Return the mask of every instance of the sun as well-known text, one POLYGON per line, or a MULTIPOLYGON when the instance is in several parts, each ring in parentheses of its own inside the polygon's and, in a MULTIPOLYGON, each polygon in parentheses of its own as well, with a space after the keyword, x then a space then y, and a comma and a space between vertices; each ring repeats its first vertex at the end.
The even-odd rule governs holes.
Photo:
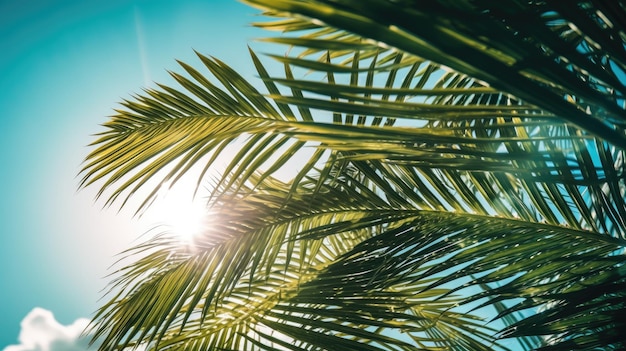
POLYGON ((194 188, 183 184, 176 184, 172 187, 169 183, 165 183, 160 186, 156 199, 146 213, 147 216, 146 221, 151 221, 153 225, 157 225, 178 237, 182 242, 191 243, 195 237, 203 231, 206 221, 208 212, 204 201, 197 196, 193 197, 194 188))

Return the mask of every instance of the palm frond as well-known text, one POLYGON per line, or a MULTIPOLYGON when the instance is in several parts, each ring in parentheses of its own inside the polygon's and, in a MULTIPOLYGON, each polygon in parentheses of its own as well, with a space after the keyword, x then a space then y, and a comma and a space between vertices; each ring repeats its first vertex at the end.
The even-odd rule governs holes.
MULTIPOLYGON (((365 167, 374 167, 376 172, 391 178, 397 174, 408 174, 405 181, 410 184, 383 189, 388 194, 393 191, 409 195, 414 187, 425 191, 415 178, 419 177, 437 191, 440 198, 452 197, 449 202, 456 210, 464 210, 471 206, 481 207, 486 213, 521 217, 534 221, 546 221, 604 232, 613 236, 623 237, 626 203, 618 190, 624 187, 623 152, 598 138, 592 138, 579 129, 560 123, 558 119, 501 93, 496 92, 458 73, 443 74, 426 85, 423 74, 408 75, 398 88, 389 83, 392 73, 368 72, 388 79, 377 79, 385 86, 377 87, 370 78, 367 85, 361 86, 352 74, 347 74, 351 84, 339 85, 334 77, 326 82, 265 77, 265 79, 316 94, 316 98, 303 97, 273 96, 275 100, 309 108, 325 109, 334 113, 336 123, 351 123, 355 114, 364 133, 350 133, 350 139, 339 139, 315 132, 302 137, 323 142, 325 146, 341 153, 342 158, 354 161, 370 161, 365 167), (392 122, 379 129, 366 128, 363 124, 367 120, 376 125, 385 118, 392 122), (456 195, 463 197, 461 203, 455 199, 456 195), (412 103, 415 98, 425 102, 412 103), (404 167, 416 169, 398 171, 404 167), (394 127, 400 123, 407 127, 394 127), (365 131, 373 133, 368 138, 365 131), (593 213, 607 214, 599 217, 593 213)), ((423 62, 405 67, 409 72, 419 72, 423 62)), ((432 65, 427 65, 421 72, 433 72, 432 65)), ((351 126, 331 127, 337 130, 351 126)))
MULTIPOLYGON (((129 297, 103 307, 99 334, 105 334, 110 345, 130 345, 135 339, 153 341, 160 350, 193 340, 184 350, 192 350, 245 343, 259 326, 249 327, 250 323, 263 325, 297 342, 298 347, 327 349, 330 342, 342 344, 345 349, 357 349, 365 343, 374 349, 393 350, 407 342, 389 337, 390 330, 401 330, 422 348, 439 347, 463 350, 492 349, 474 338, 495 342, 493 332, 479 323, 460 322, 464 318, 473 318, 453 309, 462 302, 495 295, 494 300, 524 298, 526 302, 553 298, 561 287, 579 283, 582 274, 601 271, 616 264, 615 260, 602 260, 624 246, 624 242, 605 236, 558 226, 484 216, 455 214, 391 207, 372 193, 331 194, 323 191, 322 201, 317 193, 301 202, 313 207, 302 212, 336 212, 329 205, 340 203, 349 217, 335 215, 332 221, 316 215, 312 221, 284 211, 268 212, 268 216, 289 218, 289 229, 281 230, 279 219, 260 235, 235 229, 252 227, 259 232, 259 210, 267 204, 271 208, 280 204, 281 196, 273 207, 271 197, 258 195, 258 200, 245 202, 255 207, 256 217, 247 216, 241 209, 231 210, 238 215, 213 230, 218 233, 197 239, 193 255, 163 242, 153 243, 159 251, 132 265, 121 281, 129 297), (445 297, 456 291, 483 284, 496 283, 516 278, 500 287, 460 299, 445 297), (538 245, 541 253, 528 257, 519 254, 534 251, 538 245), (353 205, 340 200, 335 196, 346 196, 353 205), (239 276, 233 275, 237 268, 244 268, 239 276), (556 275, 560 281, 545 283, 556 275), (121 316, 134 315, 130 322, 121 316), (155 262, 167 263, 162 267, 155 266, 155 262), (167 260, 155 255, 171 255, 167 260)), ((226 220, 223 212, 218 218, 226 220)))
MULTIPOLYGON (((442 64, 469 75, 554 114, 566 121, 623 148, 626 140, 624 133, 624 95, 626 87, 623 83, 625 51, 622 38, 618 33, 625 30, 613 15, 602 12, 617 6, 606 1, 581 1, 572 6, 566 6, 553 1, 523 3, 516 1, 507 1, 496 4, 486 1, 391 2, 379 0, 357 1, 281 1, 247 0, 249 4, 273 11, 270 15, 304 16, 418 56, 442 64)), ((285 29, 284 26, 269 25, 265 28, 285 29)), ((303 28, 291 26, 291 30, 303 28)))
MULTIPOLYGON (((142 339, 152 330, 150 340, 158 340, 176 322, 182 329, 190 318, 207 319, 213 308, 217 309, 226 295, 231 296, 232 291, 241 280, 254 281, 266 281, 276 270, 283 271, 285 276, 292 274, 292 270, 301 271, 314 264, 320 264, 317 260, 335 256, 361 240, 342 236, 342 240, 334 240, 323 255, 319 256, 320 244, 314 241, 310 243, 285 244, 300 227, 316 227, 319 223, 353 221, 375 221, 369 213, 336 201, 333 196, 322 189, 323 196, 317 196, 313 199, 300 199, 305 188, 291 196, 293 207, 280 211, 287 193, 292 190, 288 185, 278 189, 274 180, 272 191, 263 193, 238 201, 228 201, 230 205, 221 207, 214 217, 219 219, 209 223, 206 231, 191 247, 181 246, 181 242, 160 235, 127 253, 131 256, 145 254, 143 258, 117 272, 122 275, 116 279, 111 287, 112 291, 120 291, 129 296, 117 301, 120 295, 114 296, 110 303, 102 307, 96 317, 102 322, 96 335, 107 334, 103 344, 112 349, 117 345, 132 342, 134 338, 142 339), (133 323, 126 323, 122 316, 131 314, 137 317, 133 323), (297 268, 289 268, 292 261, 297 268), (165 295, 165 291, 177 292, 165 295)), ((247 282, 242 289, 251 288, 247 282)))
MULTIPOLYGON (((161 85, 162 90, 147 90, 145 96, 137 96, 135 101, 127 101, 123 104, 128 110, 122 110, 103 126, 107 128, 93 144, 97 146, 87 157, 87 162, 83 168, 82 187, 102 180, 99 196, 113 185, 118 184, 106 202, 110 204, 127 191, 124 201, 156 175, 165 174, 160 183, 177 179, 194 165, 204 163, 201 179, 220 155, 226 152, 228 145, 238 138, 249 136, 243 148, 227 166, 225 173, 235 179, 249 168, 255 169, 289 141, 270 126, 276 122, 278 129, 288 129, 296 117, 287 109, 276 110, 260 93, 233 70, 218 60, 199 55, 206 68, 221 82, 224 88, 219 88, 190 66, 180 63, 194 81, 175 73, 171 75, 185 88, 185 93, 161 85)), ((274 172, 304 147, 304 143, 292 144, 284 156, 269 169, 274 172)), ((158 190, 157 185, 140 206, 140 211, 148 205, 158 190)))
MULTIPOLYGON (((313 349, 380 350, 507 350, 506 338, 525 340, 527 349, 565 350, 575 347, 620 348, 625 341, 613 331, 622 327, 626 214, 624 160, 624 76, 623 20, 611 9, 624 9, 622 2, 580 1, 569 7, 553 2, 436 1, 432 2, 245 0, 262 7, 277 20, 256 25, 289 33, 266 41, 291 46, 288 56, 269 56, 284 67, 284 76, 272 76, 252 50, 252 61, 269 94, 263 95, 222 61, 198 55, 213 79, 181 62, 189 78, 172 72, 183 90, 162 86, 130 101, 106 125, 84 167, 82 186, 102 182, 100 194, 110 190, 109 204, 121 196, 124 201, 154 180, 176 181, 196 165, 203 169, 198 184, 236 140, 241 146, 218 177, 207 210, 213 214, 202 234, 187 247, 163 233, 127 252, 128 259, 141 258, 119 270, 111 288, 111 300, 99 310, 94 327, 96 337, 105 340, 101 350, 118 350, 143 343, 153 350, 309 350, 313 349), (273 176, 292 160, 305 154, 293 179, 283 182, 273 176)), ((159 185, 141 203, 140 210, 149 205, 159 185)))

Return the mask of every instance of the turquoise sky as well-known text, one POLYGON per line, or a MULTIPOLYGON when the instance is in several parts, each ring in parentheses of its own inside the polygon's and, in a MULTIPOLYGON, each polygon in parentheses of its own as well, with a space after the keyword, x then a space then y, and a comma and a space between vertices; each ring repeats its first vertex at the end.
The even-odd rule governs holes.
MULTIPOLYGON (((86 146, 119 101, 146 86, 154 86, 153 81, 172 83, 165 69, 178 70, 175 58, 199 66, 192 49, 220 58, 248 78, 254 76, 246 45, 259 48, 251 39, 267 34, 249 26, 258 11, 232 0, 102 0, 91 1, 65 0, 0 0, 0 165, 0 226, 0 266, 2 314, 0 320, 0 350, 11 344, 18 344, 20 324, 33 309, 38 308, 30 317, 50 311, 61 325, 67 325, 79 318, 90 318, 108 281, 105 276, 115 254, 129 246, 131 241, 146 230, 145 224, 132 220, 128 212, 117 213, 116 209, 101 210, 102 202, 93 203, 95 188, 77 192, 78 172, 82 160, 89 150, 86 146)), ((10 350, 29 351, 27 345, 10 350)))

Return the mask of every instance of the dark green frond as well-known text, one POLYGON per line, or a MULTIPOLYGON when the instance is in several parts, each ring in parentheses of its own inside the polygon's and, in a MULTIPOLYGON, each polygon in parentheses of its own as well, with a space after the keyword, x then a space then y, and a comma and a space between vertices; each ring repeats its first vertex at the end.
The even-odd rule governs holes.
POLYGON ((565 120, 623 148, 626 144, 626 138, 623 134, 625 113, 623 104, 626 87, 623 82, 626 54, 622 38, 618 33, 626 28, 610 10, 617 6, 617 13, 623 13, 623 8, 606 1, 581 1, 569 6, 556 1, 523 3, 516 1, 478 1, 392 2, 379 0, 359 1, 311 1, 305 2, 286 0, 275 1, 247 0, 252 5, 315 19, 329 26, 342 29, 450 67, 480 80, 559 116, 565 120))

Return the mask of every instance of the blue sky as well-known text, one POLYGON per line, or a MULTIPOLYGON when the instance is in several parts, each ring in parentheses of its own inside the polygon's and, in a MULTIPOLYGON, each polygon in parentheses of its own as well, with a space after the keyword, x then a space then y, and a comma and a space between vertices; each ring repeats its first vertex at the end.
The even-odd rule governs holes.
POLYGON ((55 338, 66 338, 50 350, 83 350, 85 345, 73 341, 75 331, 81 327, 97 308, 102 289, 106 286, 107 267, 114 262, 114 255, 130 245, 131 241, 148 229, 148 224, 131 218, 130 212, 102 208, 102 202, 94 202, 95 188, 77 191, 79 166, 89 150, 86 146, 120 100, 156 82, 172 83, 165 69, 178 70, 175 58, 198 65, 193 49, 222 59, 246 77, 254 77, 246 46, 259 47, 252 39, 267 34, 249 26, 259 11, 232 0, 101 0, 85 2, 76 0, 0 0, 0 165, 0 225, 0 267, 2 315, 0 319, 0 350, 17 351, 35 350, 36 334, 44 344, 55 338))

